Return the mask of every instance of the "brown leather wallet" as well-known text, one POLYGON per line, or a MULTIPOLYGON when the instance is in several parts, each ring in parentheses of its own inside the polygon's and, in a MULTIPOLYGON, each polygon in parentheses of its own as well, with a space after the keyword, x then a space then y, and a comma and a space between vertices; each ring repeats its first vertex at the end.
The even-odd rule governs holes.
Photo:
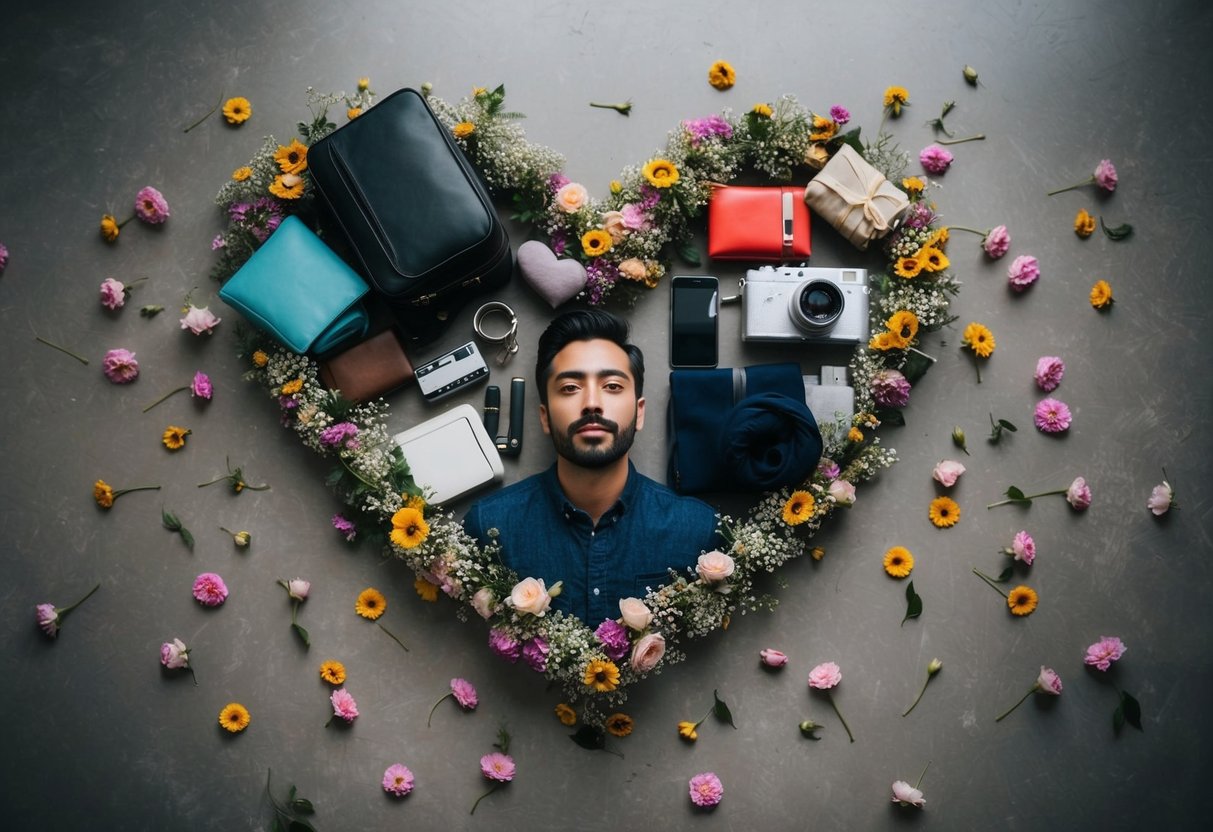
POLYGON ((394 326, 319 364, 320 379, 328 388, 339 390, 345 398, 358 403, 365 402, 399 389, 414 379, 414 369, 404 350, 402 340, 394 326))

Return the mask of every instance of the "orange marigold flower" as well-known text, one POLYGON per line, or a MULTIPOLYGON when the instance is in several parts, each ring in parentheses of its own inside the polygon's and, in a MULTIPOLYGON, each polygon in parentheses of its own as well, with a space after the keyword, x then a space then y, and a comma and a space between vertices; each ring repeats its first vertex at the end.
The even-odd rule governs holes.
POLYGON ((938 528, 947 528, 955 525, 960 518, 960 507, 952 498, 941 496, 933 500, 929 507, 929 517, 932 523, 938 528))

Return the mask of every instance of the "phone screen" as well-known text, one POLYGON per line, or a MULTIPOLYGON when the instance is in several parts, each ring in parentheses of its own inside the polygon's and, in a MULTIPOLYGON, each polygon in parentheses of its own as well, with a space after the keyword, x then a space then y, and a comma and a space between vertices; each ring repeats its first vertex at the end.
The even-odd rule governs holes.
POLYGON ((718 361, 718 280, 713 277, 673 277, 672 282, 670 364, 674 367, 715 367, 718 361))

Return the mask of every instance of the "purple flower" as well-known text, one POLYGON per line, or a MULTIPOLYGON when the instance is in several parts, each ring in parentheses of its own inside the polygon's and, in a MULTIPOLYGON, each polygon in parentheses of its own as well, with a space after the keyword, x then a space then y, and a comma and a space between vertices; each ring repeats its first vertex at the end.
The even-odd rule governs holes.
POLYGON ((919 156, 920 162, 926 171, 936 175, 945 173, 954 159, 953 154, 943 147, 937 144, 931 144, 922 150, 919 156))
POLYGON ((52 638, 56 638, 59 630, 60 617, 58 611, 52 603, 44 603, 36 605, 36 617, 38 625, 46 635, 52 638))
POLYGON ((211 245, 213 251, 226 247, 226 240, 222 234, 217 234, 213 239, 211 245))
POLYGON ((1107 159, 1104 159, 1099 162, 1094 172, 1094 180, 1098 186, 1109 192, 1114 192, 1118 183, 1118 175, 1116 169, 1111 161, 1107 159))
POLYGON ((1108 671, 1112 662, 1119 660, 1127 649, 1123 642, 1117 637, 1101 636, 1100 640, 1087 648, 1084 663, 1097 668, 1102 671, 1108 671))
POLYGON ((1008 270, 1008 278, 1011 288, 1017 292, 1021 292, 1036 282, 1040 275, 1039 263, 1036 257, 1029 255, 1021 255, 1014 260, 1008 270))
POLYGON ((195 599, 204 606, 213 607, 223 604, 228 596, 229 592, 222 578, 217 573, 201 573, 193 583, 192 592, 195 599))
POLYGON ((829 111, 831 119, 841 126, 846 124, 851 120, 851 115, 847 109, 840 105, 833 105, 829 111))
POLYGON ((162 644, 160 654, 161 664, 168 669, 176 669, 189 668, 189 648, 180 639, 174 638, 172 642, 166 642, 162 644))
POLYGON ((649 218, 645 209, 639 205, 634 203, 627 203, 620 208, 622 216, 624 227, 630 230, 643 230, 647 228, 649 223, 649 218))
POLYGON ((9 251, 3 243, 0 243, 0 274, 4 271, 7 266, 9 258, 9 251))
POLYGON ((1037 428, 1041 431, 1047 433, 1057 433, 1066 431, 1071 425, 1072 418, 1070 409, 1064 402, 1048 397, 1037 404, 1035 410, 1034 421, 1037 428))
POLYGON ((359 444, 356 438, 359 432, 359 428, 351 422, 341 422, 327 428, 321 432, 320 439, 321 444, 328 448, 336 448, 341 447, 351 450, 357 449, 359 444))
POLYGON ((660 201, 661 194, 657 189, 649 185, 645 184, 640 187, 641 200, 640 207, 646 210, 653 209, 660 201))
POLYGON ((108 379, 115 384, 123 384, 128 383, 136 379, 139 373, 139 366, 134 352, 121 348, 108 350, 103 360, 103 371, 108 379))
POLYGON ((883 369, 876 373, 871 382, 871 388, 874 399, 877 404, 882 406, 900 408, 908 404, 911 387, 910 383, 900 371, 892 369, 883 369))
POLYGON ((627 628, 616 621, 611 619, 606 619, 595 629, 595 635, 601 644, 606 655, 613 661, 619 661, 627 654, 631 646, 627 628))
POLYGON ((1080 476, 1075 478, 1066 491, 1066 499, 1075 510, 1084 510, 1090 506, 1092 501, 1092 493, 1084 478, 1080 476))
POLYGON ((125 286, 122 282, 112 278, 107 278, 100 284, 100 301, 103 306, 111 310, 116 310, 122 308, 126 299, 125 286))
POLYGON ((191 386, 191 395, 208 401, 212 399, 213 391, 213 386, 208 376, 200 371, 196 371, 191 386))
POLYGON ((522 645, 505 631, 495 628, 490 630, 489 639, 490 649, 498 656, 512 663, 517 662, 521 654, 522 645))
POLYGON ((1007 253, 1011 240, 1009 233, 1005 225, 998 225, 991 229, 983 238, 982 247, 988 256, 992 259, 999 259, 1007 253))
POLYGON ((164 223, 170 215, 169 207, 163 195, 155 188, 151 186, 146 186, 137 193, 134 206, 136 216, 145 223, 156 225, 164 223))
POLYGON ((246 220, 248 213, 252 208, 252 204, 240 202, 231 204, 228 210, 230 220, 235 223, 242 223, 246 220))
POLYGON ((332 524, 335 529, 344 536, 347 542, 351 542, 355 540, 357 532, 355 524, 343 515, 339 513, 334 515, 331 519, 332 524))
POLYGON ((483 756, 480 761, 481 772, 485 778, 497 782, 511 782, 515 775, 516 767, 513 758, 506 754, 495 752, 483 756))
POLYGON ((1022 530, 1015 534, 1010 548, 1007 553, 1011 554, 1015 560, 1021 561, 1030 567, 1033 564, 1036 553, 1036 546, 1032 537, 1026 530, 1022 530))
POLYGON ((906 216, 904 225, 911 228, 920 229, 925 228, 931 224, 936 218, 936 213, 929 204, 924 201, 920 201, 913 204, 906 216))
POLYGON ((539 636, 535 636, 525 642, 522 648, 522 657, 533 671, 541 673, 546 671, 550 648, 546 640, 539 636))
POLYGON ((334 717, 338 717, 351 724, 359 715, 356 702, 350 693, 343 687, 333 691, 330 697, 334 717))
POLYGON ((838 464, 831 459, 823 457, 818 463, 817 470, 826 480, 834 480, 838 478, 841 472, 838 464))
POLYGON ((568 238, 564 231, 557 231, 552 234, 550 238, 550 246, 554 255, 558 257, 566 251, 568 244, 568 238))
POLYGON ((466 710, 472 710, 476 708, 478 704, 478 695, 473 685, 465 679, 459 678, 453 678, 450 682, 451 693, 460 706, 466 710))
POLYGON ((1038 359, 1034 376, 1037 386, 1045 392, 1050 392, 1056 389, 1062 379, 1065 369, 1064 362, 1057 356, 1044 356, 1038 359))
POLYGON ((718 115, 713 115, 704 118, 684 121, 683 126, 691 136, 691 144, 696 147, 704 140, 717 136, 721 136, 727 139, 733 136, 733 128, 727 121, 718 115))
POLYGON ((692 777, 689 782, 689 792, 691 801, 698 807, 714 807, 721 801, 723 794, 723 786, 721 781, 715 773, 709 772, 703 772, 692 777))
POLYGON ((413 773, 405 766, 401 764, 393 764, 385 770, 382 780, 382 785, 385 791, 393 796, 400 797, 406 796, 413 790, 415 781, 413 773))
POLYGON ((549 175, 548 180, 548 185, 553 194, 565 185, 570 183, 570 180, 560 172, 556 172, 549 175))

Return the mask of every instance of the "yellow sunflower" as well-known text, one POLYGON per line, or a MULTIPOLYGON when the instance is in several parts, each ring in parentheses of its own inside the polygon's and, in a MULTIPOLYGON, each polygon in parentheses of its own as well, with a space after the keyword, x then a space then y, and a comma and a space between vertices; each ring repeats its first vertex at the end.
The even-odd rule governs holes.
POLYGON ((571 726, 575 724, 577 720, 577 716, 575 710, 566 703, 559 703, 554 710, 557 717, 562 724, 566 726, 571 726))
POLYGON ((424 542, 430 531, 428 524, 419 510, 409 507, 403 507, 391 517, 392 529, 390 537, 392 543, 405 549, 412 549, 424 542))
POLYGON ((838 128, 838 124, 830 118, 815 115, 813 118, 812 127, 809 138, 811 142, 822 142, 827 141, 833 137, 837 132, 838 128))
POLYGON ((418 576, 414 581, 414 588, 418 595, 425 601, 433 603, 437 601, 440 587, 418 576))
POLYGON ((333 660, 327 660, 320 665, 320 676, 324 681, 334 685, 340 685, 344 683, 346 679, 346 670, 344 666, 341 662, 333 660))
POLYGON ((192 433, 190 429, 178 426, 169 425, 163 433, 162 438, 162 442, 167 449, 171 451, 175 451, 184 447, 186 443, 186 437, 192 433))
POLYGON ((219 724, 226 730, 232 733, 237 733, 242 731, 249 725, 251 718, 249 711, 243 705, 234 702, 224 706, 219 715, 219 724))
POLYGON ((261 350, 256 350, 252 356, 252 361, 256 367, 265 367, 268 362, 269 358, 268 354, 261 350))
POLYGON ((893 578, 904 578, 910 574, 914 566, 914 557, 908 550, 900 546, 893 546, 885 554, 883 560, 884 571, 893 578))
POLYGON ((1008 592, 1007 601, 1010 612, 1017 616, 1025 616, 1031 614, 1036 608, 1038 604, 1038 595, 1035 590, 1025 585, 1020 585, 1008 592))
POLYGON ((466 138, 475 132, 476 127, 473 122, 463 121, 453 126, 452 131, 453 136, 458 139, 466 138))
POLYGON ((304 192, 304 179, 297 174, 279 174, 267 189, 271 194, 285 200, 293 200, 302 197, 304 192))
POLYGON ((679 172, 673 163, 665 159, 657 158, 646 163, 642 171, 645 178, 651 185, 657 188, 668 188, 679 181, 679 172))
POLYGON ((872 338, 869 343, 869 348, 880 351, 887 351, 893 349, 903 349, 904 345, 900 343, 900 339, 895 339, 893 333, 886 331, 879 333, 872 338))
POLYGON ((949 228, 946 226, 942 226, 925 242, 924 247, 937 248, 943 250, 949 238, 949 228))
POLYGON ((584 254, 588 257, 597 257, 603 255, 612 248, 612 240, 610 234, 604 230, 600 229, 594 229, 585 233, 581 238, 581 242, 584 254))
POLYGON ((913 342, 919 330, 919 322, 917 317, 913 312, 906 310, 899 310, 886 321, 886 326, 896 341, 902 342, 902 348, 913 342))
POLYGON ((901 183, 904 190, 912 197, 916 196, 922 193, 925 187, 925 182, 920 178, 916 176, 912 176, 903 179, 901 183))
POLYGON ((297 378, 289 382, 283 384, 280 389, 280 393, 283 395, 292 395, 299 392, 302 388, 303 384, 303 378, 297 378))
POLYGON ((923 264, 923 270, 930 273, 939 272, 949 267, 950 261, 940 249, 933 247, 925 247, 918 252, 916 256, 923 264))
POLYGON ((974 352, 979 357, 988 358, 993 352, 996 346, 993 334, 987 327, 977 322, 973 322, 965 327, 962 337, 963 344, 974 352))
POLYGON ((1082 238, 1087 238, 1093 233, 1096 227, 1096 219, 1084 209, 1080 209, 1077 213, 1074 222, 1074 229, 1076 234, 1082 238))
POLYGON ((377 620, 386 610, 386 597, 375 588, 367 588, 360 593, 356 601, 355 610, 358 615, 369 620, 377 620))
POLYGON ((597 692, 602 693, 613 691, 617 688, 620 676, 619 669, 612 661, 595 659, 588 662, 584 674, 583 681, 585 686, 592 688, 597 692))
POLYGON ((909 256, 905 257, 899 257, 894 268, 895 273, 900 277, 908 279, 914 278, 920 274, 924 268, 924 264, 922 260, 916 256, 909 256))
POLYGON ((112 487, 102 480, 97 480, 94 485, 93 492, 94 499, 101 508, 108 509, 112 507, 114 500, 114 493, 112 487))
POLYGON ((241 182, 248 180, 252 175, 252 171, 251 167, 245 166, 241 166, 234 170, 231 175, 231 179, 234 181, 241 182))
POLYGON ((628 715, 621 713, 614 713, 607 718, 605 722, 605 728, 611 734, 618 737, 625 737, 632 733, 634 725, 634 720, 628 715))
POLYGON ((222 111, 224 117, 229 124, 239 125, 245 122, 251 116, 252 110, 251 104, 246 98, 240 97, 234 97, 227 100, 224 105, 222 111))
POLYGON ((298 174, 307 169, 307 147, 296 139, 292 139, 291 143, 286 146, 278 146, 273 158, 283 173, 292 174, 298 174))
POLYGON ((782 516, 785 523, 790 526, 796 526, 810 519, 815 511, 815 499, 809 492, 797 490, 793 492, 783 507, 782 516))
POLYGON ((100 222, 100 232, 103 238, 107 242, 112 242, 116 241, 120 233, 120 227, 115 217, 109 214, 104 214, 100 222))
POLYGON ((770 106, 765 103, 761 102, 754 105, 751 112, 760 117, 769 119, 773 116, 773 112, 770 106))
POLYGON ((725 90, 730 88, 735 84, 736 76, 734 68, 727 61, 716 61, 710 66, 708 74, 708 78, 710 85, 719 90, 725 90))
POLYGON ((857 443, 864 441, 864 436, 858 427, 851 427, 848 433, 847 438, 850 442, 857 443))
POLYGON ((408 496, 402 495, 402 498, 405 499, 405 507, 411 508, 423 513, 427 503, 423 496, 418 494, 408 496))
POLYGON ((903 87, 894 85, 889 87, 884 91, 883 100, 884 107, 890 108, 893 116, 899 117, 902 105, 908 105, 909 93, 907 89, 903 87))
POLYGON ((934 525, 939 528, 947 528, 956 524, 960 518, 960 507, 954 500, 946 496, 940 496, 933 500, 929 507, 929 518, 934 525))
POLYGON ((1097 309, 1102 309, 1111 305, 1114 301, 1112 294, 1112 289, 1109 283, 1103 280, 1099 280, 1093 286, 1089 294, 1089 299, 1092 306, 1097 309))

